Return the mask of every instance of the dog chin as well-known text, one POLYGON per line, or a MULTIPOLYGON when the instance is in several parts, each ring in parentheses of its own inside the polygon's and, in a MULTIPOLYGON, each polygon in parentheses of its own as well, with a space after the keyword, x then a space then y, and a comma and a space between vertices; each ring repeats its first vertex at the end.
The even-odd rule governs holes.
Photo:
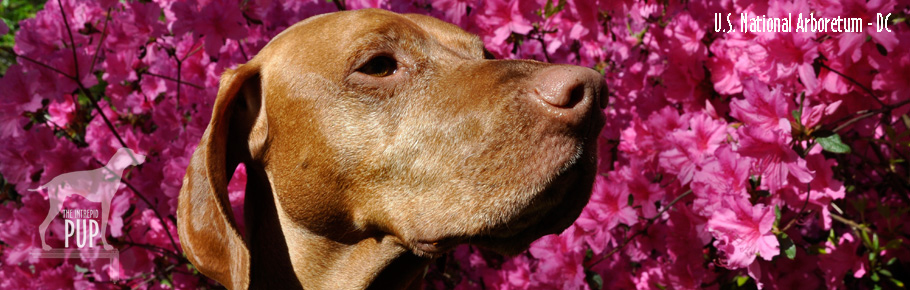
POLYGON ((587 160, 587 156, 583 156, 579 161, 557 177, 539 194, 545 203, 548 199, 554 203, 547 206, 534 206, 529 210, 525 210, 517 219, 517 227, 513 225, 506 229, 494 231, 487 235, 471 239, 469 242, 505 255, 516 255, 527 249, 531 243, 543 236, 550 234, 559 234, 574 223, 589 200, 597 165, 587 160))

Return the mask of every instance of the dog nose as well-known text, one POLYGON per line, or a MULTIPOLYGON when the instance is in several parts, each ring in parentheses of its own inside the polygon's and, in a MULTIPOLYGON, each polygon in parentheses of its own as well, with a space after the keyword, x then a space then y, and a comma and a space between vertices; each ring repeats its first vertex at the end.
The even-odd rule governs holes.
POLYGON ((540 72, 532 79, 534 91, 544 107, 549 111, 561 116, 569 117, 583 115, 589 110, 595 108, 605 108, 607 103, 604 77, 594 70, 579 66, 560 65, 547 68, 540 72))

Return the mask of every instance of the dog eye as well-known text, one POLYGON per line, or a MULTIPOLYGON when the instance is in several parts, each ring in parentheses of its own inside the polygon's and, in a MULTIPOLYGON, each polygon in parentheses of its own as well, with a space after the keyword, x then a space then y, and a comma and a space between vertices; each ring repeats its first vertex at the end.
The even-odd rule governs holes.
POLYGON ((371 76, 378 77, 384 77, 389 76, 393 74, 397 71, 397 61, 389 56, 377 56, 368 61, 367 63, 360 67, 357 71, 371 76))

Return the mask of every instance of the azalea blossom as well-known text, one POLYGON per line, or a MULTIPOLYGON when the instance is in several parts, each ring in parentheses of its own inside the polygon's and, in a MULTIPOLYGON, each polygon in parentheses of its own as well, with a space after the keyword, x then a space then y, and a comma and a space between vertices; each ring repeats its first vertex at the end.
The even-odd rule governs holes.
POLYGON ((779 244, 777 239, 771 231, 775 218, 773 209, 762 204, 753 205, 744 199, 737 199, 725 204, 730 208, 721 208, 708 220, 708 229, 714 234, 717 239, 715 246, 727 255, 726 263, 728 267, 738 268, 750 266, 758 255, 767 261, 779 254, 779 244))

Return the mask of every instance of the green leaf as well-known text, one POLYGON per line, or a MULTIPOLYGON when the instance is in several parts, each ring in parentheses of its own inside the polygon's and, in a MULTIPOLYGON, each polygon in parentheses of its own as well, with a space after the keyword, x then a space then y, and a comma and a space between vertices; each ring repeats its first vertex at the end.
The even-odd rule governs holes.
POLYGON ((749 281, 750 277, 749 276, 741 275, 743 276, 739 276, 735 277, 735 280, 738 287, 742 287, 745 283, 749 281))
POLYGON ((585 273, 587 282, 590 288, 598 290, 603 289, 603 280, 601 276, 599 274, 589 270, 586 270, 585 273))
POLYGON ((780 248, 783 249, 784 253, 788 259, 792 260, 795 258, 797 250, 796 251, 796 246, 790 238, 784 233, 778 238, 779 240, 780 248))
POLYGON ((891 266, 892 265, 897 261, 897 257, 892 257, 886 264, 887 266, 891 266))
POLYGON ((879 239, 876 233, 873 233, 873 237, 872 248, 876 251, 878 251, 880 248, 880 244, 879 239))
POLYGON ((801 112, 800 114, 799 110, 793 110, 792 109, 791 114, 796 122, 798 124, 802 124, 801 119, 801 112))
POLYGON ((627 205, 631 207, 632 206, 634 202, 634 198, 632 194, 629 194, 628 196, 628 200, 627 205))
POLYGON ((822 136, 816 136, 815 140, 821 145, 824 150, 834 153, 847 153, 851 152, 850 147, 842 142, 840 136, 832 131, 830 135, 822 136))
POLYGON ((886 269, 883 269, 879 270, 879 272, 880 273, 885 276, 888 277, 892 277, 892 273, 888 270, 886 269))
POLYGON ((872 279, 872 281, 876 282, 880 281, 880 276, 879 278, 878 273, 874 272, 873 272, 870 278, 872 279))
POLYGON ((865 231, 860 231, 862 239, 864 243, 867 247, 871 247, 872 244, 867 232, 865 231))
POLYGON ((554 7, 553 2, 552 0, 548 0, 544 8, 544 15, 547 19, 548 18, 563 10, 565 5, 565 0, 559 0, 555 6, 554 7))
POLYGON ((775 205, 775 209, 774 210, 775 216, 774 227, 778 227, 779 223, 781 219, 781 211, 779 206, 777 205, 775 205))
POLYGON ((905 286, 903 282, 893 278, 888 279, 898 287, 900 288, 904 288, 905 286))
POLYGON ((885 245, 885 249, 898 249, 902 243, 903 242, 902 239, 898 238, 890 241, 885 245))

